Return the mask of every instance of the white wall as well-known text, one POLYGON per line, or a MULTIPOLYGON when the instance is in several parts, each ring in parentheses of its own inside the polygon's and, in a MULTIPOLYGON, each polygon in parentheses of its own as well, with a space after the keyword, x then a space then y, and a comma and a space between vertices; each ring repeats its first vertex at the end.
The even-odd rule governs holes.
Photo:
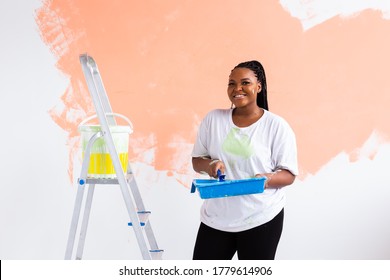
MULTIPOLYGON (((380 145, 377 156, 372 160, 363 155, 358 162, 350 163, 348 155, 340 154, 333 159, 314 176, 308 178, 303 182, 296 183, 293 187, 288 189, 288 204, 286 208, 285 228, 278 253, 278 257, 282 259, 354 259, 390 259, 390 185, 385 166, 389 166, 390 150, 390 144, 380 145)), ((371 138, 366 144, 370 143, 371 138)))
POLYGON ((61 258, 63 243, 68 225, 66 221, 71 210, 69 204, 72 197, 64 165, 67 161, 66 134, 53 122, 48 114, 48 109, 56 103, 66 84, 66 79, 55 68, 55 60, 39 37, 33 14, 40 1, 0 1, 0 36, 1 40, 0 65, 0 99, 1 109, 0 113, 1 127, 1 159, 0 168, 1 172, 0 199, 0 259, 44 259, 61 258))
MULTIPOLYGON (((0 141, 1 169, 0 202, 0 259, 63 259, 75 195, 75 183, 69 181, 67 170, 68 162, 67 135, 50 118, 48 110, 58 104, 60 96, 65 89, 68 81, 55 67, 55 58, 40 39, 34 19, 34 10, 40 5, 40 1, 0 1, 0 36, 1 40, 0 65, 0 118, 2 131, 0 141)), ((287 189, 288 203, 286 208, 285 225, 277 257, 281 259, 390 259, 390 184, 388 178, 388 170, 390 155, 390 144, 382 141, 375 132, 362 149, 360 160, 351 163, 346 154, 339 154, 316 174, 296 183, 287 189), (377 150, 376 156, 370 159, 372 150, 377 150)), ((153 213, 151 219, 159 244, 165 251, 165 259, 190 259, 198 225, 198 215, 201 199, 171 178, 161 176, 148 166, 134 165, 135 169, 142 175, 139 182, 147 205, 153 213), (144 187, 151 175, 155 180, 150 186, 144 187)), ((131 259, 140 257, 133 233, 127 226, 127 216, 119 189, 98 187, 96 191, 84 257, 88 259, 131 259)), ((76 159, 75 174, 79 167, 76 159)))

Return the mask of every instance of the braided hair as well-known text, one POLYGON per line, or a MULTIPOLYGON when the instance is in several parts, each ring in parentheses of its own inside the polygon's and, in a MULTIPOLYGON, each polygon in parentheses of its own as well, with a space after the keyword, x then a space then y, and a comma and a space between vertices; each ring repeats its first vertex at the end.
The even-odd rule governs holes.
POLYGON ((234 69, 239 68, 247 68, 253 71, 261 85, 261 89, 260 93, 257 94, 257 98, 256 102, 259 107, 264 109, 268 111, 269 110, 268 106, 267 95, 267 88, 265 72, 263 67, 261 63, 255 60, 251 60, 253 61, 248 61, 240 63, 236 66, 235 65, 234 69))

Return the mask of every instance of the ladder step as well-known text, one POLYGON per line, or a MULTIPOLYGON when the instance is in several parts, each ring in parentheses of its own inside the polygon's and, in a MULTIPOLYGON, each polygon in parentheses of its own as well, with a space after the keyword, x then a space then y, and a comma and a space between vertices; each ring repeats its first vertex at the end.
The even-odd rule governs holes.
MULTIPOLYGON (((148 211, 142 210, 144 211, 138 211, 137 213, 139 217, 140 224, 141 226, 145 226, 148 221, 149 216, 151 213, 152 212, 148 211)), ((132 226, 133 224, 134 223, 130 222, 129 221, 128 226, 132 226)))
POLYGON ((165 250, 159 249, 155 249, 153 250, 149 250, 151 258, 153 259, 151 260, 160 260, 162 259, 162 255, 164 251, 165 250))

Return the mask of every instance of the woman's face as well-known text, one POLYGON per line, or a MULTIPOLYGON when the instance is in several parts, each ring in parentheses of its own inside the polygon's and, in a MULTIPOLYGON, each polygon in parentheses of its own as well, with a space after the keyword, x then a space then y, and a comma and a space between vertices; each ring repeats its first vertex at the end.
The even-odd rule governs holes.
POLYGON ((243 107, 253 103, 256 104, 257 93, 261 91, 261 85, 258 81, 253 71, 247 68, 235 68, 231 73, 229 77, 229 81, 227 91, 229 99, 233 103, 236 108, 243 107))

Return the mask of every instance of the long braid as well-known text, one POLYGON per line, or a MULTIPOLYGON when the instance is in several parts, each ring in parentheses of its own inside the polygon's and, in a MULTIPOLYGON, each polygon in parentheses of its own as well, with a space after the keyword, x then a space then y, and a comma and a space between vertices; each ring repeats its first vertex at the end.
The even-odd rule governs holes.
POLYGON ((267 88, 265 72, 263 67, 261 63, 255 60, 243 62, 234 67, 235 68, 247 68, 253 71, 261 85, 262 89, 261 89, 260 93, 257 94, 257 98, 256 102, 258 106, 266 110, 269 110, 268 106, 267 95, 267 88))

